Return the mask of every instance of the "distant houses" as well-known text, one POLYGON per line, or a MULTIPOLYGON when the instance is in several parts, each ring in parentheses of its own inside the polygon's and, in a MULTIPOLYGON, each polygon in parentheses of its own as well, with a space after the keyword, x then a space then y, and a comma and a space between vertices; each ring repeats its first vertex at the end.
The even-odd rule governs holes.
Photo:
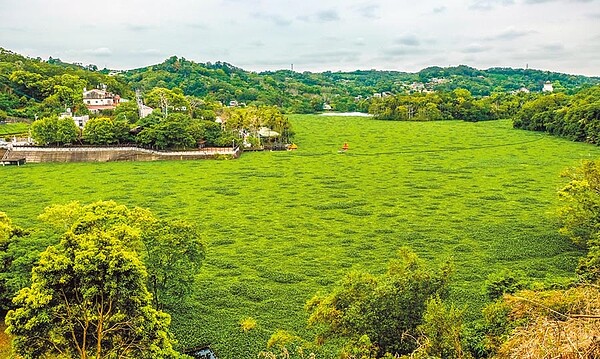
POLYGON ((550 81, 546 81, 543 86, 542 91, 543 92, 552 92, 554 91, 552 83, 550 81))

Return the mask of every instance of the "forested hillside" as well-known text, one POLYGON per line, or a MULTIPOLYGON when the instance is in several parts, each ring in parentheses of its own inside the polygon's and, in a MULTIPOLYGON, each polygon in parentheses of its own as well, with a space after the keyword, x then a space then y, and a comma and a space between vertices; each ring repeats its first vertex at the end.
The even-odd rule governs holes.
POLYGON ((480 97, 497 93, 508 92, 524 89, 533 92, 541 92, 544 82, 550 81, 557 91, 574 91, 582 86, 600 83, 600 78, 594 78, 527 69, 494 68, 486 70, 480 70, 465 66, 443 68, 439 67, 426 68, 417 73, 408 73, 393 71, 378 71, 374 70, 347 72, 300 73, 287 70, 257 73, 247 71, 223 62, 201 64, 174 56, 160 64, 126 72, 124 76, 130 86, 147 90, 153 87, 180 88, 185 94, 202 97, 227 103, 234 101, 246 103, 276 105, 294 113, 309 113, 323 110, 323 105, 330 105, 335 111, 367 111, 368 105, 367 98, 382 95, 434 91, 446 92, 460 88, 468 90, 473 96, 480 97))
POLYGON ((67 108, 71 108, 74 112, 85 111, 82 100, 82 92, 84 88, 93 88, 105 84, 108 89, 125 97, 132 96, 131 88, 119 78, 108 76, 98 71, 94 65, 68 64, 56 59, 43 60, 39 58, 34 59, 25 57, 10 51, 0 48, 0 121, 7 116, 32 119, 46 115, 62 112, 67 108))
POLYGON ((70 108, 76 113, 86 113, 80 95, 83 88, 94 88, 105 84, 108 90, 130 99, 134 98, 134 89, 140 89, 144 95, 156 88, 178 89, 185 95, 203 99, 210 102, 218 101, 227 106, 231 102, 250 105, 274 105, 289 113, 312 113, 330 109, 336 111, 368 111, 372 99, 395 94, 405 94, 427 92, 448 92, 457 89, 466 89, 476 98, 523 89, 533 92, 540 92, 545 81, 550 81, 557 92, 571 93, 582 87, 600 83, 600 78, 571 75, 535 70, 500 68, 481 70, 462 65, 448 68, 430 67, 415 73, 373 70, 346 72, 301 73, 288 70, 273 71, 258 73, 247 71, 225 62, 199 63, 174 56, 159 64, 116 74, 107 69, 98 70, 96 65, 68 64, 58 59, 29 58, 0 48, 0 120, 7 116, 33 119, 45 115, 55 114, 70 108))

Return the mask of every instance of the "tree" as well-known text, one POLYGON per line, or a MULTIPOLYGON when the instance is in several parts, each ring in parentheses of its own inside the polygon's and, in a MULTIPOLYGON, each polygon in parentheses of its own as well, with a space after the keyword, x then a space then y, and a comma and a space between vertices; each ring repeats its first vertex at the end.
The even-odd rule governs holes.
POLYGON ((136 252, 126 245, 132 234, 123 229, 112 231, 95 230, 88 233, 80 233, 76 230, 67 232, 58 246, 50 246, 41 256, 39 263, 32 271, 32 286, 21 290, 14 300, 17 307, 6 315, 7 332, 15 336, 13 346, 16 353, 26 358, 37 358, 49 355, 72 358, 174 358, 177 354, 172 347, 173 341, 168 329, 171 317, 151 306, 151 296, 146 287, 146 271, 136 252))
POLYGON ((114 110, 114 115, 116 120, 123 120, 131 124, 136 123, 139 119, 139 109, 137 103, 134 101, 129 101, 125 102, 121 102, 114 110))
POLYGON ((144 129, 137 136, 136 141, 142 145, 151 146, 161 149, 172 148, 192 148, 196 147, 199 139, 194 137, 192 126, 193 121, 187 115, 179 113, 172 113, 158 123, 144 129))
POLYGON ((95 144, 106 145, 124 142, 126 143, 129 132, 129 123, 124 120, 115 120, 105 117, 101 117, 99 118, 91 118, 86 124, 83 131, 83 139, 90 144, 95 144))
POLYGON ((559 211, 562 222, 560 232, 568 236, 575 244, 588 250, 586 257, 580 259, 578 272, 585 280, 596 281, 600 280, 600 161, 584 161, 580 167, 567 171, 563 175, 570 178, 570 182, 558 192, 565 204, 559 211))
POLYGON ((170 90, 162 87, 155 87, 144 97, 149 106, 161 109, 164 117, 168 117, 169 111, 185 112, 189 106, 189 103, 181 91, 177 89, 170 90))
POLYGON ((65 205, 56 205, 49 207, 40 215, 40 219, 54 227, 59 234, 70 230, 80 234, 90 234, 98 231, 119 233, 124 232, 136 234, 128 237, 127 246, 138 253, 148 272, 147 285, 154 297, 154 303, 158 309, 176 303, 182 303, 193 288, 194 279, 199 272, 205 255, 205 248, 199 233, 194 226, 182 220, 172 221, 158 220, 150 211, 137 207, 132 208, 109 201, 101 201, 83 206, 77 202, 72 202, 65 205))
POLYGON ((34 122, 31 127, 31 136, 36 143, 43 145, 64 145, 73 143, 78 137, 79 131, 72 118, 69 117, 61 118, 54 116, 52 117, 48 117, 42 118, 34 122))
POLYGON ((4 212, 0 212, 0 309, 4 310, 9 308, 11 300, 19 288, 15 289, 13 283, 13 279, 10 274, 12 265, 15 258, 9 254, 11 244, 18 238, 24 236, 24 231, 20 228, 13 225, 11 220, 4 212))
POLYGON ((148 280, 148 287, 151 291, 156 309, 182 302, 191 293, 195 279, 205 256, 204 246, 196 229, 191 225, 183 221, 157 221, 148 230, 143 232, 141 237, 144 244, 143 259, 150 272, 148 280))
POLYGON ((559 191, 559 197, 565 204, 559 211, 562 221, 561 233, 569 236, 574 243, 582 247, 587 247, 590 240, 600 232, 600 162, 594 161, 583 161, 580 167, 566 171, 563 176, 569 178, 570 182, 559 191))
POLYGON ((310 313, 309 324, 322 324, 327 328, 323 335, 325 337, 342 337, 350 342, 359 343, 371 342, 375 351, 381 356, 387 353, 394 354, 408 354, 417 347, 418 332, 417 327, 422 323, 427 301, 435 295, 444 296, 449 275, 449 265, 436 272, 425 268, 413 252, 405 249, 400 252, 401 259, 390 264, 387 273, 381 276, 374 276, 367 273, 353 272, 347 275, 339 286, 328 295, 317 295, 307 302, 306 308, 310 313))

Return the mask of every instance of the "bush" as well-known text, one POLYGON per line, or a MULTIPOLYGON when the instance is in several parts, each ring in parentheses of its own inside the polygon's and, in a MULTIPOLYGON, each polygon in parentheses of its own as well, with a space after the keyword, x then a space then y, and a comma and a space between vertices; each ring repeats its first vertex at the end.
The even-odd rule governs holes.
POLYGON ((256 320, 255 319, 251 317, 247 317, 247 318, 241 320, 240 323, 240 327, 243 332, 247 332, 256 328, 257 324, 256 320))

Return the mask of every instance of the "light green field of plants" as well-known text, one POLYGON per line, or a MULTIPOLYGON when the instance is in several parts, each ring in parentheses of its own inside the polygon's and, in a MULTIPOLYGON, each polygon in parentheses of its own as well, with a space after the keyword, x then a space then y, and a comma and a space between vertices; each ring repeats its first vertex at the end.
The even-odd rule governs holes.
POLYGON ((327 291, 347 272, 355 269, 381 273, 400 247, 408 246, 433 265, 452 259, 455 267, 451 295, 453 302, 468 306, 468 317, 475 318, 486 299, 481 287, 489 273, 505 268, 522 271, 535 281, 546 282, 572 277, 580 252, 558 233, 555 211, 559 205, 557 190, 567 181, 559 175, 566 167, 579 165, 580 160, 600 158, 600 148, 512 128, 510 121, 478 122, 385 122, 362 118, 292 116, 299 151, 245 153, 239 160, 174 162, 37 164, 0 168, 1 209, 23 227, 36 225, 36 217, 47 205, 77 200, 84 202, 113 199, 126 205, 146 207, 165 218, 183 218, 198 224, 209 247, 193 306, 173 314, 173 327, 182 347, 211 344, 221 359, 255 358, 258 351, 265 349, 267 339, 277 328, 285 329, 310 339, 314 332, 306 326, 305 301, 319 291, 327 291), (248 316, 257 320, 257 327, 249 332, 241 331, 239 322, 248 316), (351 146, 347 153, 337 153, 345 141, 351 146))
POLYGON ((24 123, 11 123, 7 124, 0 124, 0 138, 1 138, 12 135, 17 135, 27 133, 29 128, 28 124, 24 123))

